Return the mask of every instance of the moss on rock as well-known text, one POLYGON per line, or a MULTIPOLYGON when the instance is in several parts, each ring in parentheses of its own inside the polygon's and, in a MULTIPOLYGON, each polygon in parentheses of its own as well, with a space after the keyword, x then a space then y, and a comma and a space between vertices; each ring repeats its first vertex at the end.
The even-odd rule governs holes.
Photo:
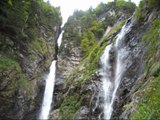
POLYGON ((143 38, 143 42, 145 46, 148 46, 149 50, 148 48, 146 63, 145 70, 146 68, 146 74, 143 81, 144 82, 141 86, 137 91, 136 96, 138 96, 140 98, 137 104, 136 103, 135 111, 131 113, 131 119, 135 120, 148 119, 155 119, 160 118, 160 114, 159 116, 160 110, 160 99, 159 101, 160 95, 160 87, 159 89, 160 83, 160 60, 159 55, 160 57, 160 51, 159 47, 160 43, 160 30, 159 32, 160 24, 160 20, 155 20, 152 22, 152 26, 150 30, 143 38))
POLYGON ((67 119, 65 120, 70 119, 74 119, 74 116, 76 112, 80 107, 81 103, 81 99, 82 100, 80 95, 75 93, 76 94, 74 94, 71 96, 67 96, 62 103, 60 107, 60 112, 62 115, 62 119, 67 119))

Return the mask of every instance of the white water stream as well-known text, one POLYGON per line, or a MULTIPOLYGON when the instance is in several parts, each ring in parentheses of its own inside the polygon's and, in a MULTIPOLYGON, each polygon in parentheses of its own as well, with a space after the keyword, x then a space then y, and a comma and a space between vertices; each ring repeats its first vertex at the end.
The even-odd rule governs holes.
POLYGON ((123 40, 126 34, 127 33, 129 32, 132 25, 132 24, 127 25, 127 22, 122 28, 120 33, 118 34, 115 45, 113 46, 112 45, 112 44, 107 46, 102 56, 101 55, 102 72, 101 71, 103 84, 104 96, 104 118, 105 120, 109 120, 111 117, 113 110, 113 104, 116 97, 117 90, 121 81, 122 77, 122 73, 123 74, 125 69, 125 65, 124 60, 126 56, 128 53, 124 48, 120 48, 122 47, 123 40), (110 69, 114 66, 111 66, 110 59, 110 51, 112 47, 116 48, 115 49, 116 55, 116 57, 115 64, 116 62, 115 69, 116 70, 110 69), (115 70, 115 76, 113 76, 112 72, 114 72, 115 70))
POLYGON ((64 31, 62 31, 57 41, 58 45, 59 48, 62 42, 62 38, 64 31))
MULTIPOLYGON (((51 65, 50 67, 50 71, 46 80, 45 90, 44 92, 43 101, 40 114, 39 117, 40 120, 47 120, 49 118, 49 114, 50 112, 51 106, 53 95, 55 83, 56 71, 56 62, 58 61, 54 60, 53 60, 51 65)), ((62 40, 62 38, 64 31, 62 31, 57 41, 58 47, 60 47, 62 40)))
POLYGON ((56 67, 56 60, 54 60, 51 65, 50 67, 50 71, 46 80, 46 84, 45 89, 43 100, 42 106, 40 114, 39 119, 43 120, 47 120, 48 119, 51 106, 53 94, 55 81, 56 67))
POLYGON ((105 49, 104 53, 101 57, 102 71, 101 73, 103 77, 102 78, 103 83, 104 97, 104 102, 105 100, 104 105, 104 117, 105 119, 109 119, 111 115, 112 107, 110 106, 111 100, 111 94, 113 87, 112 81, 110 80, 112 76, 111 73, 111 66, 109 56, 109 52, 111 49, 112 45, 108 45, 105 49))

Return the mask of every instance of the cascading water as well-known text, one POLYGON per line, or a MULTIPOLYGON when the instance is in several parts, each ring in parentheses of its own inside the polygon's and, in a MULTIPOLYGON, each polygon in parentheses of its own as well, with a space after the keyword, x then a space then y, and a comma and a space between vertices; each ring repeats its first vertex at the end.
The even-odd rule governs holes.
POLYGON ((39 118, 40 119, 44 120, 45 118, 45 120, 48 119, 49 114, 51 106, 53 94, 55 81, 56 67, 56 60, 54 60, 51 65, 50 67, 50 71, 48 76, 46 80, 46 84, 45 89, 43 100, 41 111, 39 118))
POLYGON ((57 41, 58 45, 58 47, 60 47, 62 40, 62 38, 64 31, 62 31, 57 41))
MULTIPOLYGON (((44 94, 43 101, 40 114, 39 117, 39 119, 44 120, 44 119, 46 120, 48 119, 51 107, 52 99, 54 90, 56 75, 56 62, 58 61, 54 60, 53 60, 51 65, 50 67, 50 71, 48 76, 46 80, 45 90, 44 94)), ((58 47, 60 47, 62 41, 61 41, 64 31, 62 31, 57 41, 58 47)), ((57 54, 56 57, 53 59, 57 59, 57 54)))
POLYGON ((108 120, 109 119, 110 119, 112 114, 113 108, 113 104, 116 97, 116 93, 118 88, 123 74, 125 69, 125 64, 124 60, 128 53, 122 46, 123 46, 123 40, 126 34, 127 33, 129 32, 132 25, 132 24, 128 22, 132 20, 130 19, 129 19, 126 24, 122 27, 121 31, 117 36, 116 42, 115 45, 109 45, 106 47, 104 52, 102 56, 101 55, 102 72, 101 71, 103 84, 104 94, 104 119, 108 120), (110 52, 112 47, 116 48, 115 49, 116 57, 115 64, 116 62, 115 69, 114 71, 113 71, 110 58, 110 52), (112 73, 115 72, 115 74, 112 73))
MULTIPOLYGON (((45 90, 44 94, 43 101, 40 114, 39 117, 39 119, 44 120, 44 119, 46 120, 48 119, 51 107, 52 99, 54 90, 56 73, 56 62, 58 61, 54 60, 53 60, 51 65, 50 67, 50 71, 48 76, 46 80, 45 90)), ((58 47, 60 47, 62 41, 61 41, 64 31, 62 31, 57 41, 58 47)), ((53 59, 57 59, 57 55, 56 57, 53 59)))
POLYGON ((102 78, 103 83, 104 95, 104 102, 105 100, 104 107, 104 117, 105 119, 109 119, 110 118, 112 109, 110 105, 111 101, 111 94, 113 87, 113 85, 111 79, 112 75, 111 74, 111 66, 110 61, 109 52, 111 49, 112 45, 108 45, 105 49, 104 53, 101 57, 101 63, 103 67, 102 66, 102 71, 101 73, 103 77, 102 78))

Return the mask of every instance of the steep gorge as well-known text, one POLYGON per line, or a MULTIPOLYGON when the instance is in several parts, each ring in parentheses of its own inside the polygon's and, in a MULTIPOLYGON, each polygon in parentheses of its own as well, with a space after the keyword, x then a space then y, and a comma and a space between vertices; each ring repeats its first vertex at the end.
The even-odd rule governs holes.
MULTIPOLYGON (((76 11, 69 18, 63 29, 62 43, 58 51, 57 40, 60 34, 62 20, 59 8, 55 8, 48 3, 46 3, 41 0, 24 0, 20 1, 16 0, 2 0, 0 3, 0 78, 0 119, 39 119, 39 115, 41 109, 45 85, 49 71, 49 66, 56 65, 56 75, 50 75, 49 80, 56 76, 55 86, 53 86, 54 91, 53 96, 50 113, 49 118, 55 120, 82 119, 86 120, 93 119, 131 119, 135 120, 148 119, 155 119, 160 118, 160 103, 159 101, 160 91, 159 87, 160 83, 160 8, 160 2, 156 0, 143 0, 137 8, 134 3, 126 2, 122 0, 117 0, 116 3, 110 2, 106 4, 102 3, 98 5, 95 9, 90 8, 88 11, 76 11), (53 60, 58 59, 56 64, 53 60)), ((55 72, 55 68, 54 70, 50 72, 55 72)))
POLYGON ((2 0, 0 3, 0 65, 0 114, 0 118, 5 120, 10 119, 25 119, 27 120, 32 119, 36 119, 38 116, 42 102, 43 93, 44 93, 45 80, 45 76, 47 76, 49 69, 49 67, 56 53, 56 41, 60 33, 61 29, 60 27, 62 22, 59 9, 51 6, 50 4, 43 2, 43 0, 21 0, 23 1, 15 0, 2 0))

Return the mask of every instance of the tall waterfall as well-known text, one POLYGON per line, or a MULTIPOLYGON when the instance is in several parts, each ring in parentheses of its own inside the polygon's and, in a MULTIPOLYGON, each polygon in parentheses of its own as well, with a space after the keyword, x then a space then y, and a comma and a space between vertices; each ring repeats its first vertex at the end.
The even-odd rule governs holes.
POLYGON ((113 87, 113 84, 111 80, 112 75, 111 74, 111 66, 109 56, 109 52, 111 49, 112 45, 108 45, 105 49, 104 53, 101 57, 102 71, 102 73, 101 73, 103 77, 102 78, 103 83, 104 95, 104 102, 105 100, 104 107, 104 117, 105 119, 109 119, 111 115, 112 111, 112 108, 110 102, 111 104, 111 96, 113 89, 112 91, 113 87))
POLYGON ((122 27, 121 31, 117 36, 117 37, 116 41, 114 45, 111 44, 106 47, 104 52, 102 56, 101 55, 102 72, 101 71, 103 84, 104 96, 104 119, 108 120, 109 118, 110 120, 113 110, 113 104, 116 97, 116 93, 122 78, 123 72, 124 74, 125 67, 125 63, 124 61, 128 53, 124 46, 123 45, 123 41, 125 37, 126 33, 128 33, 129 32, 132 25, 130 22, 131 22, 131 19, 129 19, 126 24, 122 27), (111 63, 110 52, 113 46, 114 49, 116 54, 115 64, 117 65, 112 66, 111 63), (115 67, 114 69, 113 71, 113 67, 115 67), (115 72, 114 74, 112 73, 115 72))
POLYGON ((46 80, 46 84, 45 89, 43 100, 41 111, 39 118, 40 119, 44 120, 45 118, 45 120, 48 119, 49 114, 51 106, 53 94, 55 81, 56 67, 56 60, 54 60, 51 65, 50 67, 50 71, 48 76, 46 80))

